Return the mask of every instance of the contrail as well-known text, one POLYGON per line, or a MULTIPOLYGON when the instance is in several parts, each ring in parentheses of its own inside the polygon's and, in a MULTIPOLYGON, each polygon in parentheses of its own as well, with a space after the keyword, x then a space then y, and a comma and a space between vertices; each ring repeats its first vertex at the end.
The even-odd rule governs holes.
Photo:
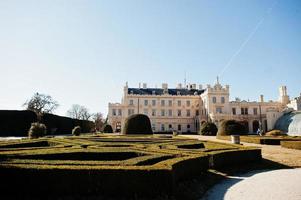
POLYGON ((247 37, 236 52, 232 55, 230 59, 224 67, 219 75, 220 78, 224 73, 231 65, 232 63, 235 59, 237 57, 247 44, 252 38, 259 28, 264 21, 265 19, 272 11, 277 2, 276 0, 271 7, 267 9, 266 13, 258 22, 254 28, 247 37))

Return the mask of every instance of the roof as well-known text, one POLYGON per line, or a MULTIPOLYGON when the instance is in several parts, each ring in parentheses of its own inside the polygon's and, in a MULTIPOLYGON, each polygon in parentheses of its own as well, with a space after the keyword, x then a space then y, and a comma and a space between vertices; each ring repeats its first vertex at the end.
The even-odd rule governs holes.
MULTIPOLYGON (((152 94, 159 95, 163 95, 164 93, 164 89, 152 88, 145 88, 147 89, 141 88, 128 88, 128 94, 143 95, 154 95, 152 94)), ((167 89, 169 95, 198 95, 202 94, 205 90, 204 89, 200 90, 196 89, 187 89, 183 88, 185 89, 167 89)))

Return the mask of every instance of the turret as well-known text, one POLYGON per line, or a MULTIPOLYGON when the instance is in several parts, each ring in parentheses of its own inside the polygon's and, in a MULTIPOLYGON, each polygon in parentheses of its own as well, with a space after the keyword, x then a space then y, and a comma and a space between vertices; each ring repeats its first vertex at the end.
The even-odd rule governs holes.
POLYGON ((289 101, 289 96, 287 94, 287 88, 286 86, 283 86, 279 87, 279 102, 284 105, 285 105, 289 104, 290 100, 289 101))

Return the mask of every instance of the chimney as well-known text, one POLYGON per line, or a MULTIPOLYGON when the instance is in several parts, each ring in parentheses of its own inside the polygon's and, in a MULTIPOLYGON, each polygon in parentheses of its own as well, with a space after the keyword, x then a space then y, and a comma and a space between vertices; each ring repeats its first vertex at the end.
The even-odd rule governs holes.
POLYGON ((260 95, 260 102, 264 102, 264 96, 262 95, 260 95))
POLYGON ((147 89, 147 84, 145 83, 143 83, 143 89, 147 89))
POLYGON ((191 89, 196 89, 196 84, 192 84, 191 87, 191 89))
POLYGON ((179 83, 178 82, 177 89, 182 89, 182 85, 183 84, 179 83))
POLYGON ((168 84, 167 83, 163 83, 162 85, 162 89, 168 89, 168 84))

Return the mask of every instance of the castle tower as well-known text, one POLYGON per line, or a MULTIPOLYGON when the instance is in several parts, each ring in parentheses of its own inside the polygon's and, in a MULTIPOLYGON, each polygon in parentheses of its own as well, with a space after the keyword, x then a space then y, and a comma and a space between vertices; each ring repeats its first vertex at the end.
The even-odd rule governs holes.
POLYGON ((287 94, 287 88, 286 86, 282 86, 280 87, 279 88, 279 102, 283 104, 284 105, 286 105, 290 102, 289 97, 287 94))

